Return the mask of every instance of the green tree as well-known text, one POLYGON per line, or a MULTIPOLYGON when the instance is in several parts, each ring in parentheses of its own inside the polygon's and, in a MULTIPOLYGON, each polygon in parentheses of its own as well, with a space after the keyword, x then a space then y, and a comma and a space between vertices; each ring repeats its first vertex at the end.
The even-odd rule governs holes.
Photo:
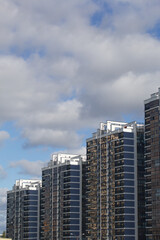
POLYGON ((5 238, 6 236, 5 230, 4 232, 3 230, 2 238, 5 238))

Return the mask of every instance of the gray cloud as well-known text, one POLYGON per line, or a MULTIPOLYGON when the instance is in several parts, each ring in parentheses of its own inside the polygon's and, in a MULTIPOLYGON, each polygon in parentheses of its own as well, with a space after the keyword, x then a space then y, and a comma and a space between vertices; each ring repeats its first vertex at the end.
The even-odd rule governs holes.
POLYGON ((11 162, 9 167, 14 168, 19 168, 20 170, 19 169, 19 174, 23 175, 25 175, 23 174, 28 175, 32 177, 40 177, 41 175, 41 170, 43 166, 44 168, 45 164, 45 163, 41 161, 37 161, 33 162, 23 159, 25 160, 14 161, 16 162, 11 162))
POLYGON ((160 19, 159 13, 158 15, 160 5, 158 0, 151 1, 147 0, 134 0, 136 1, 128 0, 117 0, 113 1, 105 0, 107 1, 100 1, 104 3, 106 3, 112 14, 106 14, 102 22, 102 26, 105 27, 107 26, 108 28, 116 33, 120 34, 120 35, 128 33, 132 34, 139 33, 144 33, 150 29, 152 29, 155 25, 160 19))
POLYGON ((25 160, 21 160, 13 162, 10 163, 9 167, 13 168, 17 168, 20 169, 19 174, 24 175, 24 174, 27 175, 34 177, 40 177, 41 175, 41 168, 45 166, 45 163, 41 161, 37 161, 33 162, 23 159, 25 160))
POLYGON ((131 115, 134 120, 143 118, 143 100, 159 88, 160 68, 160 41, 147 33, 159 20, 160 3, 156 1, 139 1, 121 0, 111 1, 71 0, 62 2, 49 0, 36 2, 30 1, 23 1, 19 2, 8 0, 4 1, 0 0, 0 24, 2 28, 2 37, 0 41, 0 46, 3 52, 0 56, 0 107, 1 117, 0 122, 13 121, 21 130, 21 135, 26 141, 24 146, 28 147, 42 145, 56 148, 79 149, 81 145, 83 134, 83 129, 97 127, 99 121, 105 121, 106 119, 123 120, 124 116, 131 115), (99 27, 91 25, 91 17, 98 11, 103 11, 103 17, 99 27), (109 11, 104 9, 104 4, 108 4, 109 11))

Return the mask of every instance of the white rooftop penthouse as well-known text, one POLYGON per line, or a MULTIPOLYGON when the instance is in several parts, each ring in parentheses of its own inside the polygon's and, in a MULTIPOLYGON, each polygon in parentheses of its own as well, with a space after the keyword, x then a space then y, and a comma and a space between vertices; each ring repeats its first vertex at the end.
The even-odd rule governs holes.
POLYGON ((100 128, 96 130, 98 131, 93 133, 92 132, 92 137, 87 139, 87 140, 97 137, 101 135, 101 137, 104 133, 104 135, 112 133, 121 132, 121 131, 126 132, 135 132, 133 131, 137 128, 135 127, 142 128, 143 128, 144 125, 136 122, 137 121, 129 122, 131 123, 122 122, 110 121, 106 121, 106 123, 101 122, 100 124, 100 128))
POLYGON ((150 98, 146 99, 144 102, 144 104, 146 104, 155 100, 160 99, 160 88, 158 89, 159 91, 154 93, 150 95, 150 98))
POLYGON ((29 180, 19 179, 21 180, 16 180, 16 182, 13 187, 13 190, 20 190, 22 189, 35 190, 41 186, 41 180, 35 179, 37 180, 29 180))
POLYGON ((61 166, 60 165, 72 164, 70 165, 80 165, 82 161, 83 162, 86 161, 86 156, 84 155, 69 154, 61 153, 57 153, 59 154, 54 154, 53 153, 52 158, 48 164, 48 167, 47 168, 53 167, 53 166, 57 165, 61 166))

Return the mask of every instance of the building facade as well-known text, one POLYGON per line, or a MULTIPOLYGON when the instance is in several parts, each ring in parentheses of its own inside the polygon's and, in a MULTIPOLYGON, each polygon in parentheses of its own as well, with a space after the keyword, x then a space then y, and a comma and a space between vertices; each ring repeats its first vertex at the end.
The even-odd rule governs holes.
POLYGON ((42 180, 41 203, 41 233, 40 240, 82 240, 82 165, 85 160, 85 156, 77 155, 63 154, 59 154, 61 153, 52 156, 52 160, 48 164, 48 166, 42 169, 42 180))
POLYGON ((159 91, 151 95, 150 99, 145 100, 145 174, 146 190, 145 194, 146 214, 146 240, 160 240, 160 87, 159 91))
POLYGON ((6 235, 7 237, 12 239, 13 240, 39 240, 39 223, 40 201, 40 193, 41 181, 39 180, 17 180, 12 190, 7 192, 7 218, 6 235))
POLYGON ((86 207, 85 230, 84 234, 87 240, 143 240, 145 239, 144 228, 145 211, 144 206, 144 126, 135 122, 127 124, 128 123, 114 122, 108 121, 105 123, 101 123, 100 128, 93 134, 91 138, 87 139, 87 149, 86 172, 86 207))

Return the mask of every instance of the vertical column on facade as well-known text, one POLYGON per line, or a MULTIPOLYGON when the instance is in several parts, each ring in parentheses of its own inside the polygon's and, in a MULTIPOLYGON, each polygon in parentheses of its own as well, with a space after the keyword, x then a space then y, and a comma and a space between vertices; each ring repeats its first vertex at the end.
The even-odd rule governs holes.
POLYGON ((109 181, 109 173, 110 175, 109 171, 110 173, 109 168, 109 148, 108 135, 106 140, 107 144, 107 152, 106 163, 107 173, 106 171, 107 183, 107 239, 111 240, 110 239, 110 200, 109 198, 110 192, 109 188, 110 190, 109 181))
POLYGON ((82 190, 82 158, 80 158, 80 239, 79 240, 83 239, 82 238, 82 193, 83 195, 82 190))
POLYGON ((100 174, 99 178, 100 176, 99 185, 99 200, 100 208, 99 206, 100 211, 99 222, 99 235, 101 240, 102 238, 102 231, 101 220, 102 216, 101 201, 101 197, 102 193, 101 189, 102 179, 101 180, 102 175, 101 170, 102 172, 101 166, 102 162, 101 164, 101 131, 100 129, 99 140, 99 170, 100 174))
POLYGON ((133 124, 134 141, 134 173, 135 189, 135 239, 139 240, 138 239, 138 196, 137 191, 138 191, 137 187, 138 187, 137 181, 138 177, 137 166, 137 125, 135 121, 133 124))

